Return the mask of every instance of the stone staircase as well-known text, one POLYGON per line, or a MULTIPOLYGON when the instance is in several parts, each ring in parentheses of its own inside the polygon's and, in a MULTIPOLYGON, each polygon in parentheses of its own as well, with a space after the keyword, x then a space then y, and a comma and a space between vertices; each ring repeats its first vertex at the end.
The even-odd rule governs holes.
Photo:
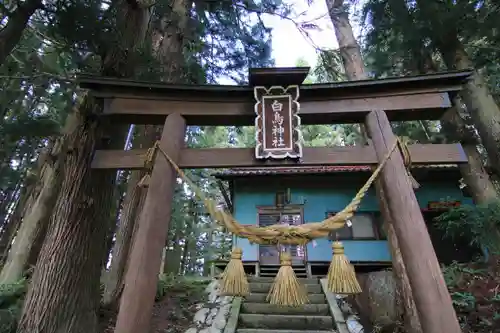
POLYGON ((243 302, 240 309, 236 333, 321 333, 336 332, 334 329, 335 324, 330 312, 330 310, 318 279, 300 278, 301 283, 305 284, 308 291, 310 303, 297 308, 275 306, 266 302, 266 297, 273 281, 273 277, 254 277, 249 279, 250 285, 250 294, 243 302))

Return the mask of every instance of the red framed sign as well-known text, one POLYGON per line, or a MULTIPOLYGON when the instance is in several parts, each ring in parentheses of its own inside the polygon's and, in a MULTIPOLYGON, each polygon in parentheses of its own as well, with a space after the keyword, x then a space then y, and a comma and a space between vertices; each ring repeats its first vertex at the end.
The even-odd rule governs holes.
POLYGON ((268 89, 264 87, 255 87, 254 90, 256 120, 255 118, 256 141, 255 155, 257 159, 264 159, 271 158, 275 159, 294 158, 302 158, 302 152, 299 111, 300 107, 298 100, 299 94, 299 87, 295 85, 286 88, 275 86, 268 89))

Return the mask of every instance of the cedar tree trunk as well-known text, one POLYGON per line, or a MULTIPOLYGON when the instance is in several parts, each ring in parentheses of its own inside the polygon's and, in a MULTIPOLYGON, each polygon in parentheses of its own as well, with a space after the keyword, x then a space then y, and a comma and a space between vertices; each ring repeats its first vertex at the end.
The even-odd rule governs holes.
MULTIPOLYGON (((106 133, 111 140, 104 140, 103 133, 106 129, 105 119, 95 116, 102 113, 103 102, 87 95, 76 113, 76 125, 70 133, 63 138, 68 146, 67 154, 59 157, 63 160, 63 177, 45 241, 42 247, 28 293, 24 305, 18 327, 17 333, 79 333, 98 332, 98 313, 100 302, 100 280, 101 268, 106 258, 106 235, 108 228, 110 209, 113 205, 115 192, 113 186, 116 181, 116 172, 112 170, 97 170, 90 167, 94 149, 123 147, 126 129, 120 126, 106 133)), ((150 16, 150 6, 131 0, 119 0, 116 4, 117 17, 114 32, 115 41, 101 46, 105 52, 101 65, 101 74, 105 76, 131 77, 135 69, 137 52, 145 38, 150 16)))
POLYGON ((116 234, 116 240, 113 247, 110 268, 109 272, 106 274, 103 301, 104 304, 111 304, 118 300, 120 293, 129 252, 131 247, 133 232, 138 210, 141 193, 141 188, 137 185, 144 173, 140 171, 133 171, 128 181, 127 191, 122 210, 119 225, 116 234))
MULTIPOLYGON (((366 71, 359 46, 354 36, 352 27, 349 20, 348 12, 343 0, 326 0, 327 7, 333 24, 346 74, 349 80, 358 80, 367 79, 366 71)), ((397 278, 399 288, 404 305, 405 323, 405 327, 408 333, 418 333, 422 332, 418 315, 414 302, 412 293, 402 256, 399 250, 398 240, 393 228, 391 214, 385 202, 385 197, 381 183, 377 180, 376 185, 376 190, 382 215, 384 220, 391 252, 394 272, 397 278)))
POLYGON ((450 139, 461 142, 465 153, 468 159, 468 163, 458 165, 464 182, 468 187, 468 189, 473 198, 474 202, 478 204, 490 202, 498 199, 498 194, 494 185, 490 177, 483 164, 482 158, 477 149, 478 141, 472 129, 469 129, 464 121, 460 116, 458 110, 460 104, 457 98, 454 102, 454 106, 447 111, 441 120, 444 131, 450 139))
MULTIPOLYGON (((500 110, 493 97, 483 76, 475 69, 471 78, 460 93, 485 148, 492 168, 496 175, 500 177, 500 110)), ((455 69, 459 70, 474 69, 474 65, 465 49, 463 44, 458 35, 459 26, 448 20, 443 20, 440 14, 446 9, 442 5, 435 1, 417 0, 417 4, 422 14, 431 23, 433 35, 431 37, 434 44, 440 52, 449 70, 455 69)))
MULTIPOLYGON (((441 123, 448 139, 461 142, 465 153, 468 159, 468 164, 460 164, 459 167, 464 182, 467 186, 476 203, 480 203, 496 199, 497 195, 493 182, 483 166, 482 160, 477 150, 478 141, 472 130, 468 129, 466 125, 459 115, 458 111, 460 103, 455 100, 454 105, 446 114, 442 119, 441 123)), ((414 22, 415 18, 409 11, 405 2, 398 0, 390 0, 388 3, 393 13, 398 13, 397 17, 399 22, 396 27, 405 38, 413 41, 407 44, 412 45, 410 52, 412 55, 412 61, 409 65, 413 70, 414 73, 425 74, 438 71, 438 67, 432 57, 432 49, 419 45, 416 39, 420 40, 422 37, 415 33, 414 27, 408 24, 408 22, 414 22)))
MULTIPOLYGON (((47 227, 57 195, 57 190, 60 184, 61 177, 56 177, 60 172, 60 161, 55 158, 64 148, 62 140, 58 139, 54 144, 47 152, 41 154, 39 160, 39 180, 30 196, 31 205, 26 210, 22 219, 21 225, 17 233, 15 241, 0 275, 0 283, 12 283, 21 278, 25 270, 30 259, 37 256, 31 252, 41 240, 36 241, 37 235, 43 239, 44 231, 47 227)), ((72 122, 71 118, 68 123, 72 122)))

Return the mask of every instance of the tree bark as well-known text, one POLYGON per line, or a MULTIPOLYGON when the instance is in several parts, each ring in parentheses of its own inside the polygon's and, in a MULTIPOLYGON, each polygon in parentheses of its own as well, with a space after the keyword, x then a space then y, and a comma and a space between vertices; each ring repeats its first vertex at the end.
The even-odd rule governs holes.
MULTIPOLYGON (((27 294, 17 332, 22 333, 42 332, 47 333, 77 333, 98 332, 98 311, 100 303, 100 276, 106 253, 106 233, 108 229, 109 213, 114 201, 114 191, 113 186, 116 181, 116 172, 96 170, 90 167, 94 150, 101 148, 118 148, 123 146, 126 129, 121 127, 106 133, 110 140, 105 140, 103 134, 106 129, 105 118, 95 117, 102 113, 103 106, 101 101, 87 95, 75 115, 77 124, 63 139, 68 148, 67 153, 61 156, 63 175, 58 198, 55 205, 46 239, 42 247, 30 288, 27 294)), ((144 41, 150 15, 150 8, 138 2, 121 0, 116 5, 117 14, 116 25, 116 40, 101 46, 105 52, 101 64, 102 76, 129 77, 134 73, 138 50, 144 41)))
POLYGON ((156 28, 153 31, 152 39, 153 43, 153 50, 156 57, 162 65, 163 77, 166 82, 173 83, 181 83, 186 81, 185 59, 183 50, 187 39, 189 22, 190 17, 189 12, 193 2, 192 0, 169 0, 172 11, 170 14, 163 17, 156 28))
MULTIPOLYGON (((140 187, 138 184, 145 174, 145 171, 134 171, 129 178, 125 201, 116 235, 116 240, 112 250, 112 257, 109 272, 106 273, 105 280, 105 288, 103 302, 105 304, 114 304, 118 301, 124 286, 124 278, 129 256, 133 241, 134 233, 136 229, 136 223, 140 216, 141 211, 148 191, 146 187, 140 187)), ((140 149, 148 148, 159 138, 161 126, 144 125, 139 127, 136 147, 140 149)))
MULTIPOLYGON (((6 261, 14 239, 21 223, 23 213, 30 207, 30 195, 34 188, 31 175, 29 174, 18 182, 20 183, 24 181, 25 186, 21 188, 21 186, 16 186, 16 190, 12 192, 18 192, 18 195, 11 193, 9 195, 9 201, 13 200, 17 195, 19 198, 13 212, 9 217, 9 214, 4 214, 0 215, 3 220, 3 224, 1 225, 2 231, 0 234, 0 267, 2 267, 6 261)), ((9 207, 8 203, 5 207, 9 207)))
POLYGON ((180 231, 177 231, 173 238, 171 242, 172 250, 166 250, 163 265, 163 273, 168 274, 174 274, 176 275, 180 273, 180 265, 182 254, 182 249, 179 244, 179 240, 180 236, 179 235, 180 231))
POLYGON ((21 278, 31 257, 37 256, 31 252, 37 246, 36 236, 43 237, 44 232, 50 219, 50 215, 56 199, 61 177, 56 177, 60 172, 61 162, 54 158, 61 152, 62 144, 60 137, 47 152, 41 154, 39 160, 40 169, 38 170, 39 180, 32 192, 29 199, 32 203, 23 216, 21 225, 17 233, 15 241, 0 275, 0 283, 12 283, 21 278))
POLYGON ((329 15, 332 22, 339 47, 339 49, 345 71, 349 81, 362 80, 367 79, 366 71, 359 46, 354 36, 353 30, 349 20, 347 5, 345 5, 343 0, 326 0, 326 4, 328 9, 329 15))
MULTIPOLYGON (((392 224, 393 219, 390 211, 388 207, 386 198, 381 181, 376 181, 375 187, 383 219, 391 252, 394 273, 396 278, 400 296, 404 305, 403 311, 404 315, 404 325, 408 333, 421 333, 422 331, 411 288, 402 256, 399 250, 399 243, 392 224)), ((349 20, 348 12, 343 0, 326 0, 328 11, 333 24, 339 47, 346 75, 350 81, 368 79, 360 48, 354 36, 353 30, 349 20)))
POLYGON ((475 135, 472 130, 467 127, 464 121, 460 116, 458 111, 459 103, 456 99, 452 108, 446 112, 441 121, 444 131, 451 140, 460 141, 468 159, 468 163, 458 165, 464 182, 468 187, 470 193, 473 199, 476 204, 491 202, 498 199, 498 193, 490 177, 483 164, 482 158, 477 149, 477 140, 475 135))
POLYGON ((6 26, 0 30, 0 66, 2 65, 7 57, 19 42, 31 16, 34 14, 37 9, 42 8, 42 0, 27 0, 24 2, 19 4, 14 11, 8 14, 8 21, 6 26))
POLYGON ((31 188, 27 188, 24 193, 21 193, 21 197, 19 201, 16 206, 15 211, 12 217, 5 220, 2 226, 2 231, 0 234, 0 267, 2 267, 7 260, 10 248, 11 248, 12 242, 21 222, 21 218, 22 212, 26 204, 28 199, 28 195, 31 188))
MULTIPOLYGON (((498 194, 488 172, 484 168, 481 156, 477 150, 478 141, 472 130, 468 128, 464 121, 459 115, 460 101, 456 97, 453 102, 454 106, 447 111, 445 116, 440 120, 447 138, 461 143, 468 160, 468 164, 460 164, 459 167, 464 182, 467 186, 475 202, 480 203, 488 202, 497 199, 498 194)), ((409 43, 414 48, 410 50, 413 56, 413 61, 411 65, 414 73, 426 74, 430 72, 436 72, 438 67, 432 58, 431 50, 425 47, 414 47, 415 43, 409 43)), ((405 2, 398 0, 392 0, 388 2, 393 13, 398 13, 397 17, 399 22, 398 27, 405 38, 421 38, 414 34, 412 29, 407 22, 414 22, 414 17, 410 14, 405 2)))
MULTIPOLYGON (((181 257, 179 268, 179 273, 185 275, 188 270, 188 262, 189 264, 188 256, 190 252, 189 249, 191 242, 191 232, 193 221, 189 220, 187 226, 186 224, 186 228, 184 238, 184 244, 181 257)), ((191 211, 193 205, 191 203, 189 206, 191 211)))
POLYGON ((103 298, 103 304, 109 304, 116 302, 119 296, 123 282, 123 278, 129 253, 131 246, 135 221, 137 217, 137 212, 141 195, 141 190, 138 186, 138 182, 143 177, 143 172, 139 171, 133 171, 128 181, 127 191, 122 212, 121 213, 119 226, 116 235, 116 239, 112 251, 112 257, 109 271, 106 275, 105 280, 105 286, 103 298))
POLYGON ((210 275, 210 271, 212 264, 213 257, 213 253, 211 245, 213 242, 214 229, 211 228, 207 233, 207 244, 205 252, 203 268, 203 276, 208 276, 210 275))

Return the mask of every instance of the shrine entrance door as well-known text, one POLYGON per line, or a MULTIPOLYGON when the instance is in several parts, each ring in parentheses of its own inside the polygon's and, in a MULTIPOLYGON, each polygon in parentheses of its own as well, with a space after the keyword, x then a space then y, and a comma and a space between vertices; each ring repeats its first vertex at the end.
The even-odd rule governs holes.
MULTIPOLYGON (((267 207, 258 207, 258 222, 259 226, 269 226, 274 224, 297 225, 303 224, 303 212, 301 207, 284 207, 280 208, 273 206, 267 207)), ((288 251, 292 254, 292 265, 303 265, 305 262, 305 250, 304 246, 290 245, 259 245, 259 261, 261 265, 280 265, 279 253, 288 251)))

